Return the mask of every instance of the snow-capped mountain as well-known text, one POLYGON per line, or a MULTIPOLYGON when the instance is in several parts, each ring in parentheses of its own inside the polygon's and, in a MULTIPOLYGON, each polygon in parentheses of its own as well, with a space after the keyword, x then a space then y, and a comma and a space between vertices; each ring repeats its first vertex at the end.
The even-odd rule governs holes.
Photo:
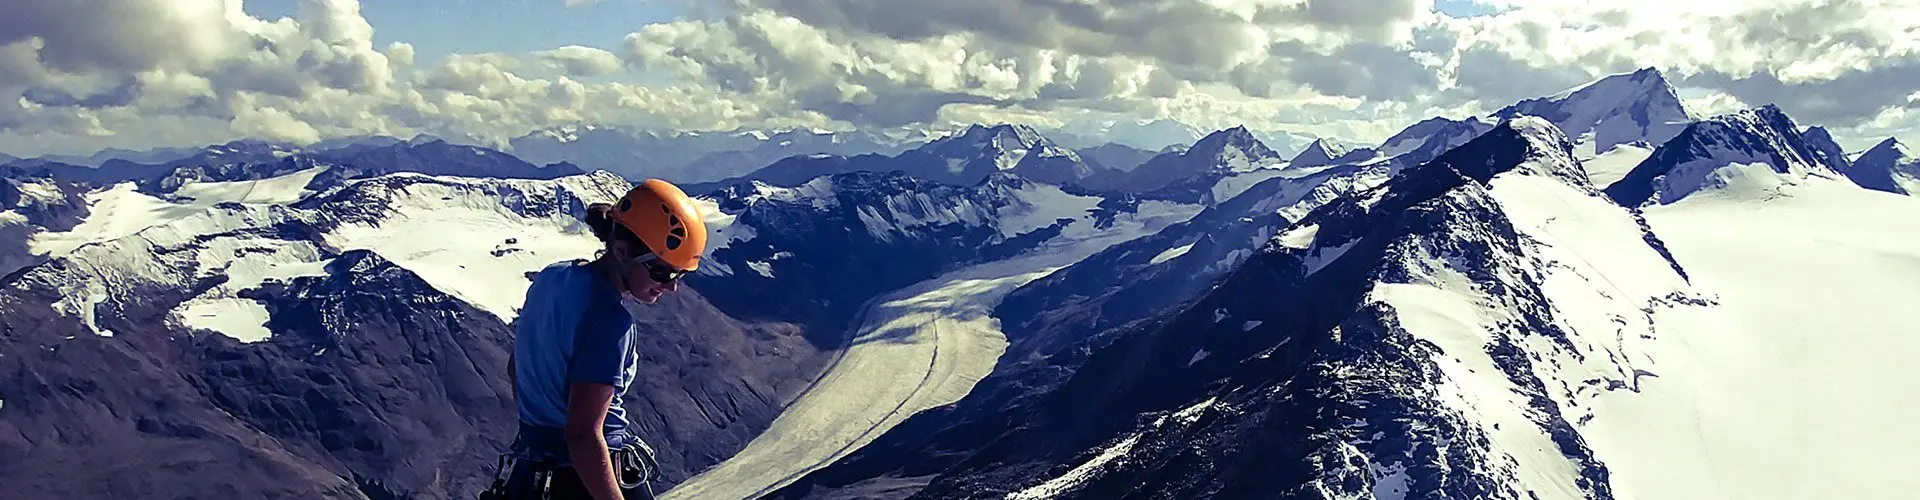
POLYGON ((1232 196, 1215 197, 1215 188, 1233 177, 1247 176, 1234 182, 1240 188, 1254 184, 1268 176, 1277 175, 1285 160, 1258 140, 1244 127, 1235 127, 1210 133, 1185 150, 1162 153, 1131 171, 1107 173, 1082 181, 1087 187, 1104 192, 1131 193, 1152 199, 1174 200, 1189 203, 1211 203, 1224 200, 1232 196))
MULTIPOLYGON (((514 427, 503 364, 529 273, 557 260, 591 257, 598 245, 579 220, 587 203, 615 200, 628 183, 607 171, 548 180, 445 177, 406 173, 346 180, 320 190, 308 189, 334 165, 249 182, 187 182, 164 199, 126 185, 92 191, 66 191, 85 211, 53 217, 68 223, 42 227, 27 241, 42 259, 0 281, 0 327, 11 333, 0 345, 0 369, 23 376, 0 379, 0 415, 27 440, 0 440, 0 453, 48 458, 47 463, 0 472, 14 494, 27 498, 131 496, 156 483, 174 494, 198 496, 212 487, 253 497, 282 495, 464 498, 480 488, 514 427), (109 479, 73 481, 74 473, 47 474, 54 469, 111 461, 150 472, 140 487, 109 479), (43 440, 55 435, 89 435, 87 442, 43 440)), ((642 318, 649 378, 662 386, 634 389, 627 406, 662 457, 668 481, 678 481, 743 447, 825 360, 792 322, 742 322, 711 306, 701 293, 686 287, 642 318)), ((45 185, 32 185, 23 197, 44 196, 45 185)), ((18 208, 3 212, 8 220, 24 218, 18 208)))
POLYGON ((1859 155, 1845 175, 1864 188, 1899 194, 1913 195, 1920 192, 1920 157, 1916 157, 1906 146, 1894 138, 1889 138, 1859 155))
POLYGON ((1752 187, 1756 184, 1739 181, 1744 179, 1766 183, 1797 182, 1810 176, 1837 178, 1843 174, 1828 167, 1804 138, 1792 120, 1773 104, 1718 116, 1690 125, 1674 138, 1662 144, 1622 179, 1606 188, 1608 195, 1625 206, 1638 206, 1644 203, 1670 203, 1698 192, 1732 186, 1752 187))
POLYGON ((1555 95, 1522 101, 1497 112, 1492 116, 1502 119, 1523 115, 1543 117, 1556 125, 1578 144, 1580 157, 1587 158, 1609 151, 1617 145, 1638 142, 1659 145, 1676 135, 1695 119, 1676 94, 1674 89, 1657 69, 1645 68, 1632 73, 1611 75, 1555 95))
POLYGON ((1013 335, 1003 365, 957 404, 926 411, 852 454, 781 489, 770 498, 1565 498, 1895 496, 1917 484, 1898 470, 1901 413, 1875 410, 1917 399, 1875 387, 1910 370, 1904 361, 1920 344, 1884 336, 1905 320, 1872 311, 1914 299, 1914 271, 1881 273, 1886 264, 1917 256, 1911 238, 1874 243, 1920 215, 1920 204, 1816 176, 1775 193, 1739 192, 1731 197, 1693 197, 1642 211, 1617 205, 1585 178, 1572 142, 1544 119, 1517 119, 1381 186, 1322 206, 1257 247, 1246 261, 1195 301, 1091 336, 1072 333, 1090 310, 1036 315, 1036 329, 1013 335), (1808 331, 1821 331, 1819 349, 1808 349, 1808 331))
POLYGON ((1003 124, 994 126, 973 125, 961 132, 935 140, 914 150, 915 154, 896 157, 902 164, 898 167, 917 177, 958 185, 975 184, 998 172, 1015 172, 1024 178, 1054 184, 1066 184, 1085 179, 1095 173, 1073 150, 1057 145, 1030 126, 1018 124, 1003 124))

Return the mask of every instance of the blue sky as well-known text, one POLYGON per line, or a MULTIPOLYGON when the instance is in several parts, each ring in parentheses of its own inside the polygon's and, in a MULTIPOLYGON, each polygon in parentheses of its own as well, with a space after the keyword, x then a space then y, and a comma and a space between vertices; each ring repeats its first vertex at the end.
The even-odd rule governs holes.
MULTIPOLYGON (((709 17, 710 13, 690 11, 691 1, 635 0, 602 0, 586 5, 565 8, 562 0, 389 0, 362 2, 362 14, 375 29, 375 45, 380 48, 397 41, 413 44, 420 66, 438 64, 441 58, 450 53, 523 52, 551 49, 568 45, 582 45, 612 50, 620 44, 625 36, 648 24, 688 17, 709 17)), ((247 0, 243 9, 261 18, 296 17, 300 0, 247 0)))

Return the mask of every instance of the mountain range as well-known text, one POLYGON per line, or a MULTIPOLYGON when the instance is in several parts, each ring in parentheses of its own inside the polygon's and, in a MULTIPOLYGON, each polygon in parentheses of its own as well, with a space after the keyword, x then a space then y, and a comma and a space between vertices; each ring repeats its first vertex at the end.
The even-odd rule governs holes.
POLYGON ((1920 164, 1897 139, 1848 155, 1821 126, 1802 126, 1773 104, 1707 117, 1687 109, 1658 70, 1609 76, 1482 117, 1424 119, 1374 146, 1314 138, 1277 148, 1244 126, 1188 135, 1176 122, 1109 123, 1104 145, 1023 125, 981 125, 915 142, 858 132, 668 137, 581 127, 543 132, 504 151, 430 139, 355 138, 302 148, 246 141, 98 165, 20 159, 0 171, 0 475, 12 498, 143 497, 470 498, 487 480, 514 423, 504 366, 529 273, 559 260, 592 258, 598 245, 579 220, 588 204, 624 193, 632 173, 556 157, 565 144, 722 144, 677 157, 634 150, 607 163, 646 157, 710 179, 685 182, 713 232, 705 266, 635 322, 643 372, 626 402, 639 434, 662 454, 664 498, 1701 498, 1897 497, 1918 487, 1899 459, 1920 435, 1906 430, 1913 325, 1892 311, 1919 298, 1920 164))

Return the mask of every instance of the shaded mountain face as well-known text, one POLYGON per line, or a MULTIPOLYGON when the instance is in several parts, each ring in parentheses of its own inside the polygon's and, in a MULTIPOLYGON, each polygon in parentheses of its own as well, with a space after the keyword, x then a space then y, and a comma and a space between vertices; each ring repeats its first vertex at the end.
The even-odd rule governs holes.
POLYGON ((1586 151, 1593 154, 1604 153, 1618 145, 1636 142, 1658 144, 1666 142, 1693 121, 1693 117, 1678 97, 1674 89, 1657 69, 1647 68, 1632 73, 1612 75, 1562 94, 1523 101, 1496 112, 1493 116, 1504 119, 1525 115, 1545 118, 1563 131, 1586 151))
POLYGON ((1868 189, 1893 193, 1912 195, 1920 192, 1920 157, 1916 157, 1905 145, 1893 138, 1888 138, 1860 155, 1845 174, 1855 183, 1868 189))
POLYGON ((0 277, 20 269, 46 261, 43 252, 35 252, 30 242, 35 234, 44 231, 70 231, 90 214, 89 207, 82 195, 85 191, 83 186, 52 179, 18 179, 0 178, 0 277))
POLYGON ((1792 178, 1816 175, 1838 178, 1841 174, 1822 162, 1815 147, 1807 142, 1791 119, 1775 106, 1770 105, 1719 116, 1690 125, 1673 139, 1663 144, 1622 179, 1605 189, 1609 196, 1624 206, 1639 206, 1646 203, 1671 203, 1700 191, 1722 188, 1738 177, 1792 178))
MULTIPOLYGON (((505 364, 528 271, 561 259, 591 256, 595 243, 578 221, 586 203, 611 199, 628 186, 605 172, 553 180, 466 179, 403 174, 360 180, 297 200, 207 199, 148 212, 163 216, 127 235, 104 234, 0 281, 0 371, 17 375, 0 379, 0 455, 35 458, 0 468, 0 478, 21 498, 128 497, 159 490, 185 496, 360 498, 468 498, 482 487, 515 428, 505 364)), ((660 451, 669 485, 743 448, 824 361, 798 326, 781 321, 741 322, 713 307, 695 285, 641 312, 637 327, 646 367, 627 404, 641 435, 660 451)), ((210 197, 228 190, 190 184, 181 191, 210 197)), ((298 187, 306 182, 299 177, 269 180, 298 187)), ((241 192, 280 191, 270 184, 241 192)), ((107 196, 136 197, 137 191, 123 190, 107 196)))
POLYGON ((1423 164, 1454 148, 1464 144, 1493 128, 1494 124, 1470 117, 1464 120, 1454 120, 1442 117, 1435 117, 1411 125, 1382 143, 1378 150, 1380 156, 1389 157, 1406 166, 1411 166, 1423 164))
POLYGON ((1813 155, 1823 165, 1831 171, 1845 173, 1850 170, 1850 162, 1842 147, 1834 140, 1826 128, 1819 126, 1812 126, 1801 134, 1802 138, 1812 150, 1813 155))
POLYGON ((1130 171, 1145 163, 1158 154, 1153 151, 1135 148, 1127 145, 1112 143, 1108 143, 1097 146, 1079 149, 1075 151, 1091 166, 1097 170, 1130 171))
MULTIPOLYGON (((1644 266, 1677 282, 1679 270, 1629 213, 1600 197, 1573 161, 1571 143, 1542 119, 1510 123, 1376 189, 1325 204, 1265 243, 1241 266, 1193 303, 1067 348, 1051 349, 990 377, 960 404, 916 416, 855 455, 781 490, 775 498, 852 498, 887 490, 887 497, 1255 498, 1317 495, 1340 498, 1380 493, 1467 498, 1520 497, 1549 490, 1592 498, 1610 498, 1606 472, 1554 400, 1567 395, 1555 379, 1541 379, 1539 355, 1565 361, 1568 352, 1593 353, 1605 348, 1566 335, 1543 290, 1549 278, 1532 237, 1509 211, 1512 201, 1489 187, 1511 182, 1570 196, 1616 217, 1644 266), (1437 344, 1426 297, 1490 301, 1488 307, 1515 315, 1491 326, 1492 346, 1437 344), (1515 399, 1485 399, 1460 386, 1511 391, 1515 399), (1528 475, 1531 470, 1566 471, 1544 478, 1528 475), (1533 454, 1543 444, 1551 459, 1533 454)), ((1629 369, 1582 383, 1589 385, 1625 384, 1634 376, 1629 369)), ((1654 307, 1683 307, 1694 299, 1683 297, 1654 307)))

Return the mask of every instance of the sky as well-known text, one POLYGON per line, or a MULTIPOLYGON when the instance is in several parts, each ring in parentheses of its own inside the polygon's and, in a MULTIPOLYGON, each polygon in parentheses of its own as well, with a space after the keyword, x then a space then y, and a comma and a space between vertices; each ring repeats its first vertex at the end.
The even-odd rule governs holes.
POLYGON ((1708 115, 1776 103, 1801 125, 1825 125, 1850 152, 1892 136, 1920 141, 1920 2, 1895 0, 1130 0, 417 0, 363 3, 353 0, 11 0, 10 14, 0 19, 0 153, 19 156, 214 144, 242 138, 304 143, 341 136, 426 134, 493 146, 542 128, 579 124, 699 131, 796 128, 949 130, 968 123, 1028 123, 1044 128, 1168 118, 1210 131, 1233 126, 1374 144, 1422 118, 1482 116, 1521 99, 1548 95, 1611 74, 1657 67, 1696 113, 1708 115))

